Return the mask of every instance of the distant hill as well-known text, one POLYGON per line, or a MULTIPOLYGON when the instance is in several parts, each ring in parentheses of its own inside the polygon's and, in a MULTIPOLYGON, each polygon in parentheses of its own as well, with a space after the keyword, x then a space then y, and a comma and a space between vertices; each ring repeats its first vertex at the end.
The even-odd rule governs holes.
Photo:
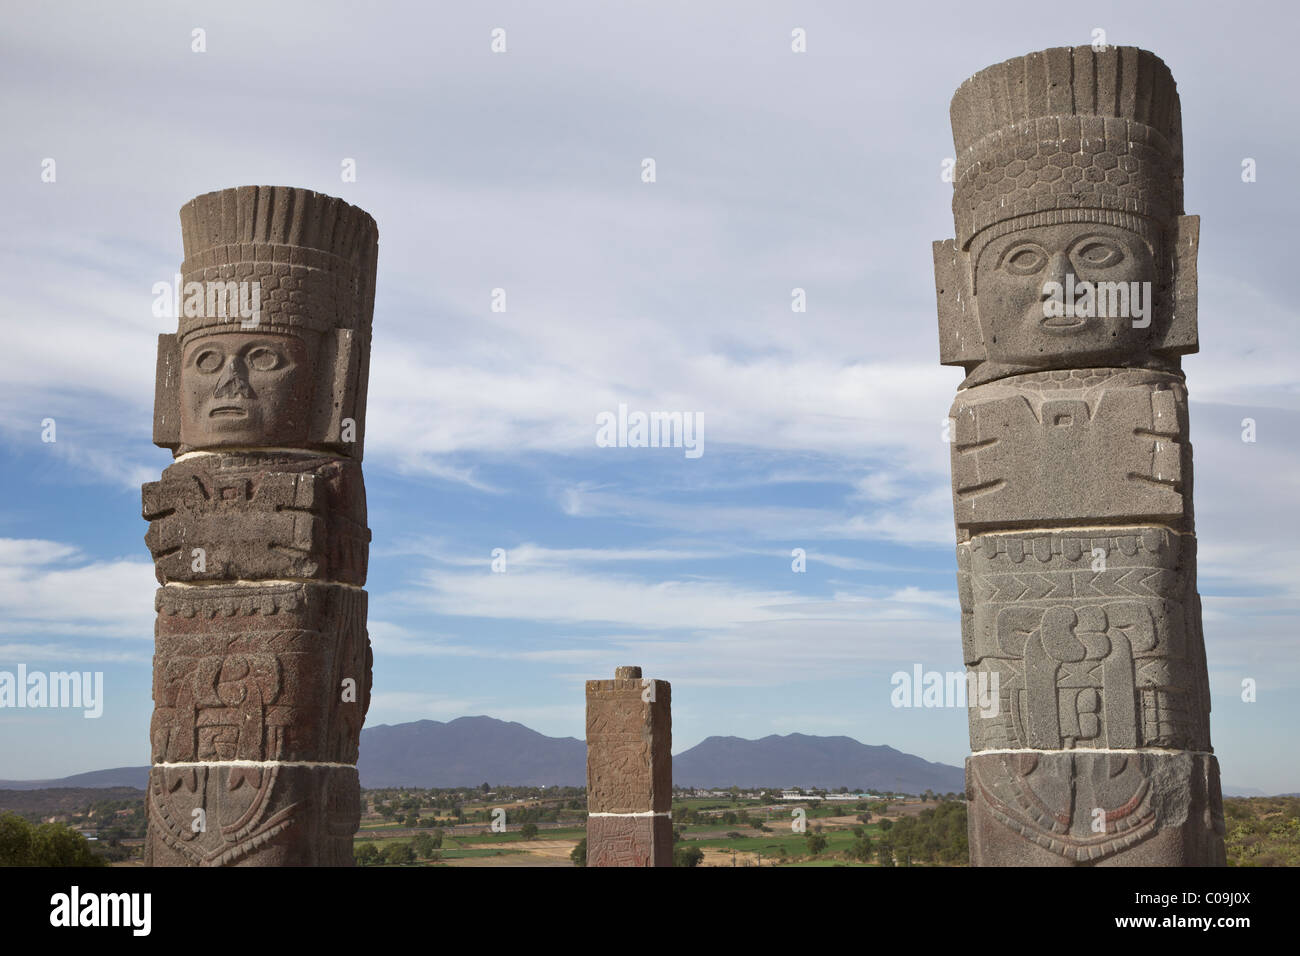
POLYGON ((710 737, 673 758, 673 779, 677 786, 710 787, 739 786, 743 787, 772 786, 866 789, 918 794, 930 790, 936 793, 964 792, 964 769, 921 759, 887 746, 869 746, 847 736, 826 737, 799 734, 773 735, 756 740, 733 737, 710 737))
POLYGON ((358 768, 363 788, 408 786, 425 787, 477 786, 483 782, 529 786, 586 786, 586 742, 572 737, 550 738, 516 722, 507 722, 484 716, 459 718, 445 723, 431 720, 363 728, 358 768))
POLYGON ((16 781, 0 780, 0 789, 16 790, 100 788, 131 788, 141 790, 147 789, 149 767, 126 767, 87 772, 57 779, 16 781))

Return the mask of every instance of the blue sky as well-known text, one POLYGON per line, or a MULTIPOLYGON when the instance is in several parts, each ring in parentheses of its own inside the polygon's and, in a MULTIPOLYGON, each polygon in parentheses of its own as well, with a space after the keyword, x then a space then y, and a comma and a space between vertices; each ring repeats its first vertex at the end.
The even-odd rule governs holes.
POLYGON ((138 492, 170 459, 150 442, 156 334, 175 325, 152 315, 152 284, 170 280, 181 260, 178 208, 196 194, 239 184, 295 184, 339 196, 371 212, 381 231, 365 467, 373 541, 369 590, 376 691, 368 724, 488 713, 554 735, 582 736, 582 682, 628 662, 673 683, 676 751, 714 734, 837 733, 959 765, 968 748, 961 709, 893 709, 889 676, 897 670, 960 670, 945 416, 961 372, 939 366, 930 241, 952 236, 948 99, 967 75, 1015 54, 1093 40, 1148 47, 1169 63, 1183 97, 1187 212, 1201 215, 1200 354, 1188 358, 1200 570, 1213 701, 1212 734, 1228 786, 1297 791, 1300 434, 1293 237, 1299 210, 1294 8, 1286 4, 1091 4, 1085 12, 1023 4, 935 3, 880 9, 854 3, 401 4, 223 3, 58 6, 28 8, 0 37, 0 187, 10 227, 0 237, 0 313, 7 356, 0 385, 0 668, 103 670, 107 701, 99 721, 68 711, 0 711, 0 778, 38 778, 147 761, 154 586, 138 492), (596 447, 596 416, 619 407, 701 414, 705 451, 596 447), (807 30, 808 53, 790 53, 793 28, 807 30), (791 549, 807 550, 807 573, 791 572, 791 549), (492 549, 506 549, 507 573, 490 571, 492 549), (507 53, 489 51, 495 27, 506 29, 507 53), (790 311, 794 287, 806 289, 807 313, 790 311), (1243 158, 1257 160, 1257 182, 1241 182, 1243 158), (1241 701, 1242 679, 1258 681, 1257 702, 1241 701), (1257 442, 1240 441, 1244 417, 1257 421, 1257 442), (506 289, 507 312, 490 311, 494 288, 506 289), (44 418, 57 421, 57 442, 40 441, 44 418), (191 52, 193 28, 206 30, 206 53, 191 52), (656 183, 641 182, 643 158, 656 160, 656 183), (56 182, 41 182, 42 159, 56 160, 56 182), (343 159, 356 160, 356 182, 340 180, 343 159))

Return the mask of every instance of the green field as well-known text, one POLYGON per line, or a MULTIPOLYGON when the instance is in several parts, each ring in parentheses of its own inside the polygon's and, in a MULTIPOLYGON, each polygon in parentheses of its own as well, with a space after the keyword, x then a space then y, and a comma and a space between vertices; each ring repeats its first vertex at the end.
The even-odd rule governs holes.
MULTIPOLYGON (((722 849, 760 853, 764 855, 778 854, 783 847, 788 855, 806 855, 807 835, 788 832, 761 833, 744 838, 689 839, 689 844, 703 849, 722 849)), ((821 834, 827 838, 827 846, 823 853, 845 852, 855 842, 856 837, 852 830, 828 830, 821 834)), ((867 826, 866 833, 874 841, 880 836, 878 828, 867 826)))
MULTIPOLYGON (((444 846, 451 842, 476 845, 502 843, 526 842, 517 830, 503 833, 491 832, 487 834, 459 835, 454 836, 447 834, 444 838, 444 846)), ((536 840, 568 839, 579 840, 585 838, 586 831, 584 826, 549 829, 539 829, 536 840)))
POLYGON ((525 851, 514 849, 470 848, 449 848, 445 847, 439 851, 441 859, 445 860, 478 857, 483 857, 513 855, 522 855, 525 851))

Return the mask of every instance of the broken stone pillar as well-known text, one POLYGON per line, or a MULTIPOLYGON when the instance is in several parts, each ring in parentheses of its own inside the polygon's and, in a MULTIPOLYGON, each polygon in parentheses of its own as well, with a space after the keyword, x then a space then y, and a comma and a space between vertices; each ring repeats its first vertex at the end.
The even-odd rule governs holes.
POLYGON ((586 686, 587 791, 588 795, 587 866, 647 867, 673 865, 673 838, 671 820, 671 688, 669 682, 642 678, 640 667, 617 667, 614 680, 590 680, 586 686))
POLYGON ((965 369, 949 421, 963 648, 967 668, 989 697, 969 700, 972 755, 966 760, 971 860, 974 865, 1211 865, 1225 862, 1219 772, 1208 737, 1210 701, 1197 588, 1187 396, 1180 356, 1197 351, 1196 294, 1197 217, 1184 215, 1181 113, 1174 79, 1161 59, 1137 48, 1049 49, 987 68, 963 83, 950 104, 956 157, 953 207, 957 238, 934 243, 942 363, 965 369))
POLYGON ((143 486, 143 510, 158 581, 146 862, 151 865, 352 865, 352 839, 361 818, 357 752, 372 683, 365 584, 369 538, 361 463, 377 250, 377 227, 369 214, 333 197, 288 187, 238 187, 199 196, 181 209, 184 252, 176 334, 159 335, 154 440, 176 456, 160 480, 143 486))

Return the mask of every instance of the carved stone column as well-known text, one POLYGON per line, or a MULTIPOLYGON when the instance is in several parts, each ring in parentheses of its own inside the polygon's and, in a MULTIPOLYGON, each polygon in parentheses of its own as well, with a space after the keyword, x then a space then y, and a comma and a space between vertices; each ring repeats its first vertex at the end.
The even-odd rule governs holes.
POLYGON ((1180 103, 1173 79, 1162 60, 1138 48, 1049 49, 993 66, 965 81, 953 98, 956 239, 934 243, 942 362, 967 371, 951 410, 951 454, 963 647, 967 668, 997 689, 988 701, 971 700, 967 792, 973 865, 1211 865, 1225 862, 1218 764, 1210 749, 1208 682, 1197 589, 1187 397, 1180 357, 1197 350, 1196 292, 1197 217, 1184 215, 1180 103))
POLYGON ((152 865, 352 865, 352 839, 360 819, 357 743, 370 698, 371 658, 367 633, 365 581, 369 538, 361 465, 378 232, 370 215, 336 198, 288 187, 240 187, 198 196, 180 210, 185 254, 177 333, 159 336, 154 442, 173 451, 175 462, 143 490, 143 510, 158 581, 146 862, 152 865))
POLYGON ((586 682, 587 785, 588 795, 587 866, 673 866, 671 811, 671 687, 667 681, 642 679, 640 667, 618 667, 615 680, 594 680, 586 682))

